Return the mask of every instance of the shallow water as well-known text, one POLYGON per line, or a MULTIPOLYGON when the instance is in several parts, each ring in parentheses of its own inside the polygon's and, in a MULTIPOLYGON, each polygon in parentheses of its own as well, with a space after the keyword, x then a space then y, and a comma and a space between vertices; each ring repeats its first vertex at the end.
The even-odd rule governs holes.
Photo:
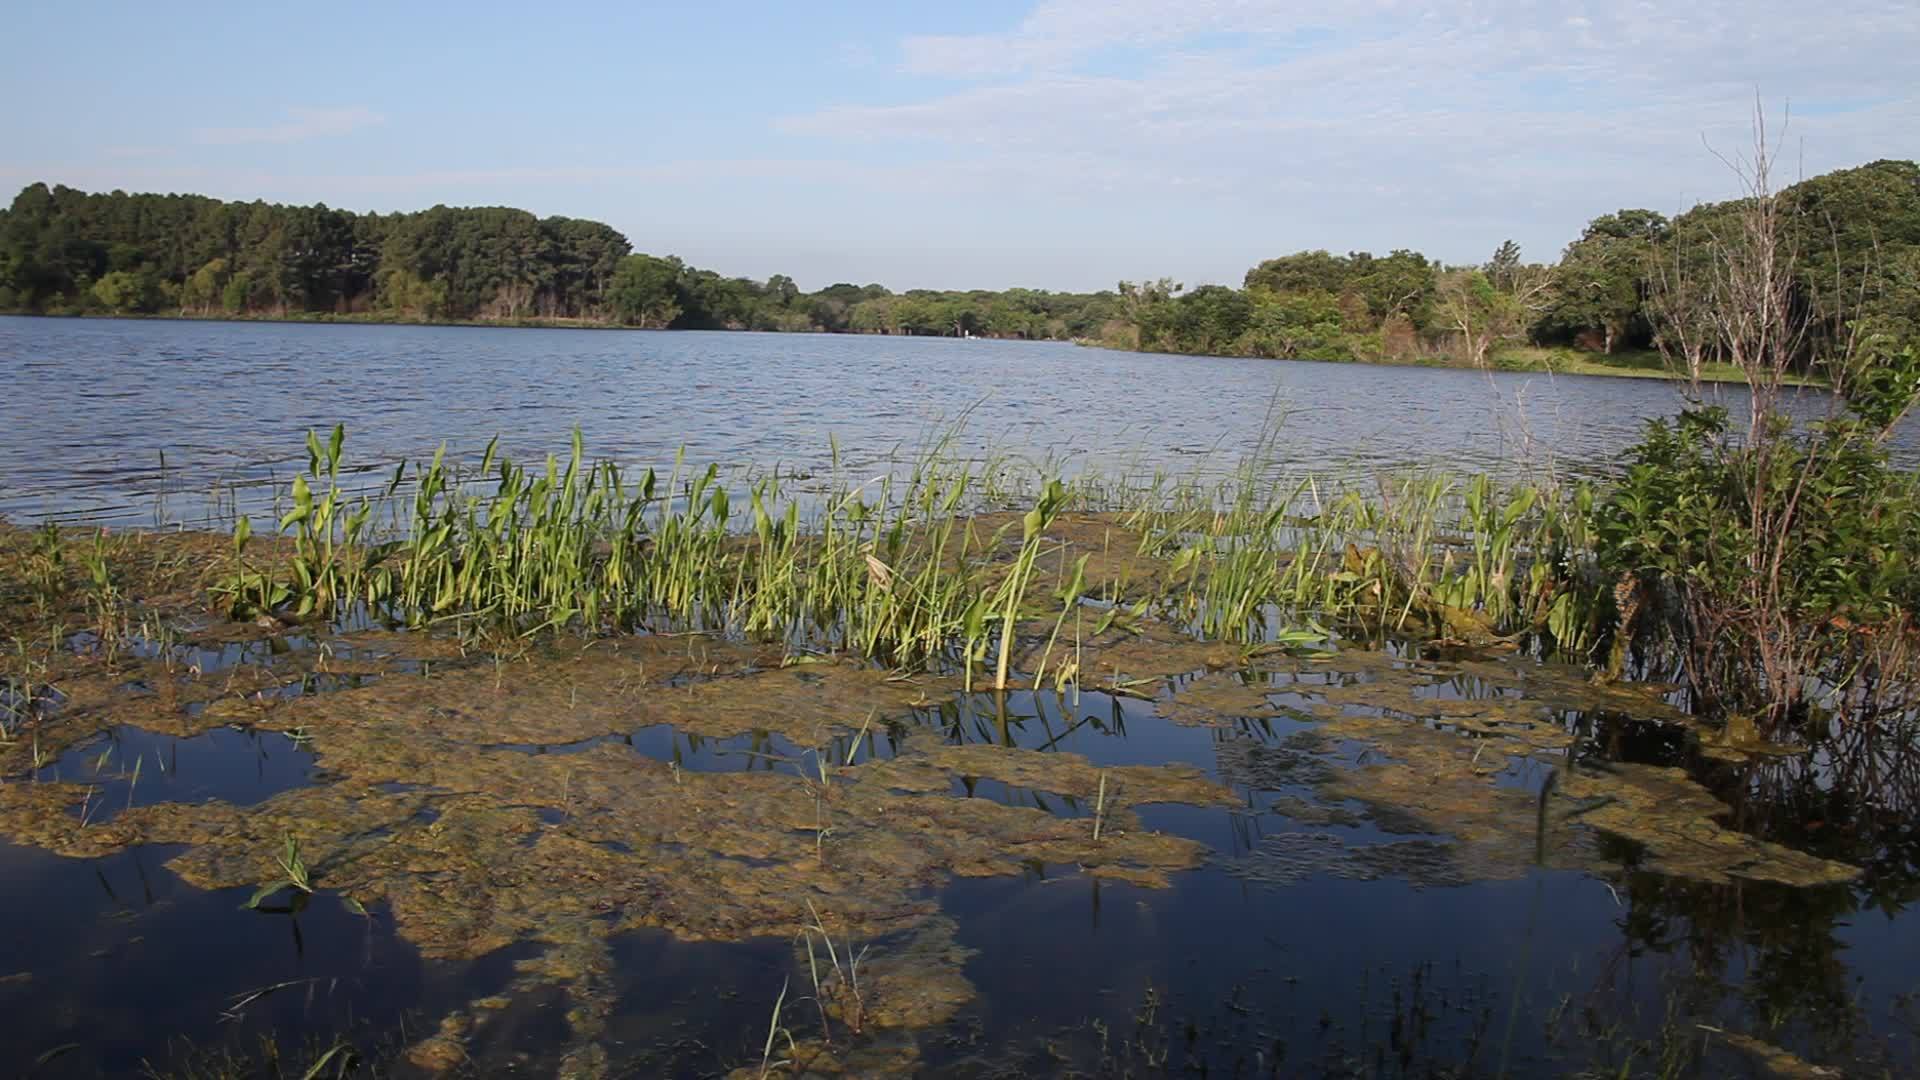
POLYGON ((147 846, 95 859, 74 860, 0 842, 0 955, 0 1005, 10 1018, 0 1049, 8 1075, 62 1076, 139 1075, 144 1064, 166 1065, 198 1047, 244 1046, 271 1033, 292 1049, 311 1037, 327 1043, 335 1033, 381 1034, 408 1009, 443 1010, 506 984, 517 952, 510 950, 466 964, 422 964, 413 948, 395 936, 390 917, 350 913, 336 897, 320 896, 301 910, 242 911, 250 889, 203 891, 184 884, 163 865, 173 849, 147 846), (271 986, 280 988, 248 1004, 243 997, 271 986), (37 1058, 59 1051, 39 1070, 28 1070, 37 1058))
MULTIPOLYGON (((1672 413, 1681 402, 1674 387, 1656 380, 1144 355, 1048 343, 849 336, 11 318, 0 318, 0 395, 11 406, 0 434, 0 515, 22 523, 46 516, 126 525, 217 520, 234 509, 258 513, 304 463, 303 432, 346 423, 349 460, 370 487, 382 483, 398 459, 426 459, 444 442, 452 461, 476 461, 494 434, 515 459, 565 452, 576 424, 593 456, 666 469, 682 444, 691 462, 823 474, 830 466, 829 436, 838 439, 847 471, 864 479, 965 414, 969 422, 953 450, 979 459, 1001 451, 1057 462, 1067 470, 1225 469, 1254 442, 1274 400, 1286 414, 1278 457, 1283 468, 1335 476, 1432 463, 1458 469, 1510 467, 1517 460, 1588 470, 1631 442, 1645 419, 1672 413)), ((1901 454, 1920 446, 1920 423, 1910 419, 1895 444, 1901 454)), ((1745 407, 1740 391, 1716 392, 1735 411, 1745 407)))
MULTIPOLYGON (((1163 889, 1090 875, 1071 864, 1032 862, 1021 875, 946 879, 926 896, 953 925, 973 994, 946 1023, 919 1035, 919 1071, 954 1076, 1181 1071, 1250 1075, 1560 1075, 1591 1067, 1613 1076, 1639 1041, 1703 1023, 1745 1032, 1771 1016, 1769 1037, 1822 1060, 1871 1060, 1905 1070, 1920 1061, 1912 994, 1920 993, 1920 927, 1901 900, 1873 909, 1865 883, 1799 889, 1753 881, 1709 885, 1637 870, 1633 844, 1607 840, 1603 860, 1629 866, 1609 879, 1550 857, 1486 879, 1462 870, 1446 836, 1359 800, 1327 800, 1321 785, 1382 751, 1320 733, 1326 714, 1276 712, 1223 724, 1176 723, 1159 714, 1196 680, 1176 677, 1147 699, 1096 693, 951 693, 813 749, 767 731, 710 739, 646 721, 574 744, 480 744, 480 755, 584 754, 608 747, 694 772, 811 775, 818 753, 859 773, 926 744, 1078 755, 1100 768, 1188 763, 1229 786, 1235 806, 1139 805, 1140 826, 1204 843, 1211 855, 1163 889)), ((361 915, 325 888, 297 910, 242 911, 249 888, 193 889, 164 865, 180 848, 150 845, 79 860, 0 843, 0 910, 0 1002, 17 1021, 0 1034, 0 1060, 24 1061, 73 1043, 38 1075, 77 1076, 129 1071, 140 1060, 178 1062, 186 1044, 227 1048, 254 1035, 414 1043, 448 1011, 497 994, 497 1011, 464 1045, 481 1072, 548 1069, 580 1004, 549 979, 530 989, 514 979, 538 951, 514 944, 471 961, 424 960, 381 906, 361 915), (233 1017, 234 1001, 286 983, 233 1017)), ((713 1076, 756 1061, 774 995, 806 969, 792 941, 688 941, 648 928, 615 934, 568 978, 591 984, 605 1009, 599 1042, 612 1075, 713 1076)), ((179 739, 124 726, 65 751, 33 778, 97 785, 96 824, 123 807, 212 799, 246 807, 327 779, 325 733, 318 754, 285 733, 217 728, 179 739)), ((1348 671, 1247 672, 1270 703, 1312 707, 1328 690, 1367 691, 1407 665, 1384 657, 1348 671)), ((1102 810, 1090 800, 956 773, 950 795, 1033 809, 1083 825, 1102 810)), ((1512 700, 1511 687, 1463 673, 1344 711, 1366 717, 1414 704, 1512 700)), ((1530 797, 1554 766, 1551 755, 1485 775, 1530 797)), ((1707 1075, 1747 1075, 1750 1062, 1721 1048, 1703 1066, 1707 1075)), ((1628 739, 1598 740, 1631 760, 1670 748, 1628 739)), ((1618 721, 1570 712, 1562 721, 1576 730, 1618 721)), ((868 943, 878 959, 907 944, 886 936, 868 943)), ((620 852, 644 859, 648 841, 636 835, 620 852)), ((568 815, 542 808, 549 828, 568 815)), ((549 808, 555 792, 526 793, 549 808)))
POLYGON ((33 782, 67 782, 91 785, 96 795, 75 810, 90 822, 104 822, 123 809, 161 802, 191 803, 212 800, 248 807, 313 778, 312 753, 298 740, 279 733, 220 728, 188 738, 161 735, 128 726, 116 728, 65 752, 33 773, 33 782))
MULTIPOLYGON (((1834 792, 1837 764, 1769 810, 1742 801, 1748 775, 1701 761, 1685 729, 1656 720, 1658 695, 1585 701, 1583 679, 1526 665, 1435 665, 1428 681, 1405 652, 1343 664, 1181 674, 1120 694, 962 693, 930 679, 925 699, 842 664, 767 673, 726 650, 665 649, 648 689, 645 663, 594 679, 606 652, 427 674, 399 634, 375 648, 340 642, 323 670, 310 637, 121 644, 131 666, 105 702, 36 690, 43 728, 108 719, 0 785, 72 785, 86 794, 50 811, 74 847, 152 811, 210 803, 220 824, 189 846, 154 842, 73 858, 0 842, 0 1074, 88 1076, 180 1064, 192 1046, 229 1050, 348 1038, 365 1049, 416 1047, 446 1016, 480 1017, 459 1045, 477 1072, 547 1075, 589 1029, 605 1075, 714 1075, 758 1062, 775 996, 789 984, 787 1023, 807 1034, 805 951, 768 931, 767 896, 719 914, 675 908, 676 897, 728 908, 727 886, 764 874, 823 903, 911 911, 910 928, 866 941, 877 964, 952 937, 929 970, 962 976, 971 994, 916 1039, 920 1072, 955 1076, 1139 1074, 1413 1076, 1657 1075, 1656 1047, 1702 1040, 1700 1024, 1777 1042, 1815 1061, 1907 1074, 1920 1064, 1920 857, 1910 822, 1879 823, 1868 846, 1856 791, 1834 792), (1123 821, 1204 846, 1198 866, 1165 874, 1150 859, 1101 867, 1102 851, 990 863, 903 883, 809 870, 807 857, 916 834, 961 851, 955 805, 1081 836, 1110 813, 1085 771, 1187 765, 1229 789, 1227 800, 1126 803, 1123 821), (1683 766, 1733 809, 1695 827, 1703 845, 1772 826, 1793 849, 1866 867, 1860 880, 1798 888, 1748 876, 1774 856, 1755 846, 1699 865, 1581 823, 1616 764, 1683 766), (351 805, 299 803, 349 867, 410 843, 420 862, 379 863, 373 884, 406 886, 355 912, 323 864, 313 899, 244 910, 255 885, 196 889, 168 861, 208 850, 195 880, 256 881, 276 801, 338 787, 351 805), (773 788, 799 791, 821 767, 912 782, 931 749, 974 764, 877 806, 891 823, 788 817, 760 830, 773 788), (458 932, 533 888, 616 898, 536 945, 545 906, 502 920, 522 935, 467 958, 458 932), (1458 838, 1372 769, 1398 756, 1457 788, 1458 838), (701 883, 628 895, 566 873, 659 874, 678 866, 701 883), (1537 837, 1532 807, 1554 775, 1582 788, 1556 797, 1553 834, 1537 837), (997 772, 993 749, 1088 763, 997 772), (1338 717, 1404 727, 1432 745, 1335 727, 1338 717), (711 819, 686 821, 665 802, 685 782, 711 819), (459 829, 482 847, 498 866, 464 866, 459 829), (629 910, 713 939, 620 922, 629 910), (662 806, 661 821, 620 818, 622 805, 662 806), (283 709, 316 722, 272 729, 283 709), (1537 696, 1549 716, 1517 716, 1537 696)), ((0 514, 136 525, 259 508, 296 467, 302 428, 348 419, 350 460, 372 465, 434 450, 474 459, 493 432, 518 456, 560 451, 577 422, 592 453, 663 465, 683 440, 692 459, 822 471, 832 432, 850 471, 888 469, 892 452, 979 403, 957 449, 974 457, 1007 450, 1104 470, 1225 464, 1253 438, 1275 393, 1288 405, 1281 465, 1343 474, 1420 463, 1499 468, 1544 445, 1568 467, 1592 466, 1677 402, 1658 382, 1130 355, 1042 344, 794 336, 0 319, 0 378, 16 408, 0 436, 0 514)), ((1757 1075, 1752 1061, 1716 1044, 1699 1075, 1757 1075)), ((109 664, 85 631, 67 639, 75 663, 109 664)))

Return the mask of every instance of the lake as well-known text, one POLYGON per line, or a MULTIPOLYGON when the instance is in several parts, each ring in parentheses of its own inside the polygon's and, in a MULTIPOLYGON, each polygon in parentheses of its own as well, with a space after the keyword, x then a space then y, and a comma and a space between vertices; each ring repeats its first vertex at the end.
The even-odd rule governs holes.
MULTIPOLYGON (((830 436, 852 473, 880 469, 965 418, 954 451, 976 457, 1005 452, 1074 469, 1223 471, 1258 438, 1273 406, 1281 411, 1280 467, 1347 477, 1424 464, 1459 470, 1533 468, 1589 473, 1636 438, 1645 419, 1672 414, 1682 403, 1675 386, 1655 380, 1132 354, 1053 343, 892 337, 209 322, 0 318, 0 387, 10 407, 0 438, 0 516, 22 523, 46 517, 120 525, 205 520, 215 501, 260 512, 273 485, 304 464, 304 431, 347 425, 349 462, 381 475, 398 460, 429 458, 444 443, 451 460, 476 461, 491 437, 517 459, 565 453, 576 425, 591 456, 666 468, 682 446, 690 463, 820 472, 830 464, 830 436)), ((1894 442, 1908 456, 1920 436, 1911 417, 1894 442)), ((1743 390, 1715 391, 1737 415, 1744 407, 1743 390)), ((1818 412, 1821 396, 1811 393, 1803 409, 1818 412)))
MULTIPOLYGON (((1233 653, 1157 630, 1087 636, 1084 688, 986 693, 943 672, 906 676, 739 641, 664 633, 488 647, 360 625, 335 633, 209 617, 201 596, 159 595, 112 652, 86 623, 34 623, 62 674, 6 659, 0 695, 0 1074, 255 1076, 233 1060, 274 1040, 296 1076, 330 1047, 348 1045, 398 1075, 786 1076, 789 1051, 825 1076, 1755 1076, 1806 1060, 1863 1075, 1910 1075, 1920 1062, 1920 870, 1912 745, 1851 733, 1818 761, 1707 756, 1659 688, 1589 686, 1586 670, 1519 655, 1432 659, 1390 639, 1319 654, 1233 653), (770 1020, 795 1039, 767 1053, 770 1020)), ((817 474, 881 472, 960 419, 955 451, 978 461, 1007 453, 1070 471, 1225 473, 1283 409, 1275 469, 1351 481, 1403 468, 1594 473, 1680 398, 1661 381, 1138 355, 1054 344, 862 337, 0 318, 0 516, 135 529, 259 512, 305 463, 304 431, 341 422, 370 485, 402 458, 477 459, 494 435, 517 457, 563 454, 577 425, 591 455, 667 467, 678 450, 742 478, 770 468, 817 474)), ((227 549, 190 532, 141 538, 140 555, 163 567, 227 549)))

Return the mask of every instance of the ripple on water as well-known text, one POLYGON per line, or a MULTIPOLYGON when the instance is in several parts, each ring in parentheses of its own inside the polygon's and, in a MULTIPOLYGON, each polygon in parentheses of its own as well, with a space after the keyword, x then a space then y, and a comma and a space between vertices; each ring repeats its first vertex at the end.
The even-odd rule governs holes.
MULTIPOLYGON (((1533 446, 1551 446, 1562 467, 1587 468, 1637 439, 1644 419, 1673 413, 1682 403, 1671 386, 1648 380, 1132 354, 1058 344, 840 335, 665 333, 385 326, 0 318, 0 355, 17 408, 0 435, 0 514, 24 521, 48 515, 115 524, 225 520, 232 511, 270 514, 273 494, 300 464, 298 432, 346 421, 350 462, 372 468, 353 484, 374 491, 395 459, 428 457, 444 442, 450 461, 477 461, 493 434, 512 456, 533 458, 564 449, 576 424, 592 452, 630 464, 667 466, 683 444, 694 459, 738 464, 780 462, 824 474, 831 464, 827 435, 837 435, 845 467, 870 474, 977 404, 986 386, 988 403, 954 445, 956 453, 983 459, 996 452, 1055 458, 1074 471, 1090 464, 1225 470, 1257 438, 1266 410, 1246 405, 1279 396, 1286 409, 1279 455, 1288 468, 1365 478, 1384 468, 1436 463, 1465 468, 1503 468, 1533 446), (1111 390, 1117 385, 1153 403, 1116 424, 1111 390), (743 393, 774 404, 742 412, 743 393)), ((1910 418, 1894 439, 1896 453, 1913 454, 1920 422, 1910 418)), ((1739 411, 1740 390, 1714 389, 1739 411)))

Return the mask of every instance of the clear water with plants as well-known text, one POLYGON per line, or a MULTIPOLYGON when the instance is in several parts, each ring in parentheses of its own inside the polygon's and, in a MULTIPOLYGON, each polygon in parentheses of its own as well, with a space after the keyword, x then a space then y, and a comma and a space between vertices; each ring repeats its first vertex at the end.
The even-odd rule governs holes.
POLYGON ((28 1075, 1107 1076, 1900 1076, 1920 1067, 1920 770, 1911 613, 1920 602, 1920 493, 1911 474, 1913 354, 1868 350, 1836 396, 1733 392, 1685 405, 1665 385, 1443 371, 1153 359, 1038 345, 480 330, 0 321, 9 381, 49 395, 85 357, 115 357, 152 376, 136 399, 65 391, 93 427, 70 460, 33 438, 81 429, 30 407, 0 443, 0 928, 0 1058, 28 1075))

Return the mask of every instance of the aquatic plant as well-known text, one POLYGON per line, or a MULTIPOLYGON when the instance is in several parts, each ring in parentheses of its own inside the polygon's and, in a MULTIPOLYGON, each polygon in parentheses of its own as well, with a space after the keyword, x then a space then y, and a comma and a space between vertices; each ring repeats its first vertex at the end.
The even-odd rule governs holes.
POLYGON ((791 1032, 782 1024, 782 1016, 785 999, 790 986, 790 978, 784 981, 773 1007, 767 1036, 763 1048, 758 1075, 764 1080, 773 1070, 790 1064, 798 1049, 791 1032), (787 1040, 789 1057, 775 1061, 773 1054, 776 1043, 782 1036, 787 1040))
POLYGON ((279 879, 263 883, 252 895, 243 907, 258 911, 265 901, 280 892, 290 888, 303 895, 310 895, 314 891, 311 874, 303 858, 298 840, 290 833, 285 836, 283 851, 275 858, 282 875, 279 879))
MULTIPOLYGON (((1087 551, 1068 567, 1069 546, 1049 537, 1069 505, 1112 515, 1120 528, 1139 532, 1139 555, 1100 587, 1104 607, 1093 633, 1170 603, 1207 636, 1243 642, 1270 640, 1317 616, 1370 622, 1373 632, 1405 632, 1411 619, 1442 627, 1470 608, 1488 633, 1571 623, 1547 618, 1540 598, 1557 595, 1559 564, 1545 554, 1572 531, 1533 489, 1509 492, 1477 479, 1464 486, 1439 475, 1382 482, 1378 501, 1347 491, 1329 506, 1311 481, 1280 485, 1251 465, 1220 492, 1157 475, 1148 485, 1038 477, 1027 509, 1004 517, 982 510, 981 492, 1025 490, 1003 461, 988 464, 997 481, 932 449, 919 456, 908 475, 833 487, 809 518, 773 476, 751 486, 744 530, 733 527, 732 502, 715 466, 690 471, 680 456, 663 487, 651 469, 630 488, 612 464, 588 465, 577 432, 569 461, 532 475, 488 446, 479 468, 498 477, 488 497, 448 467, 442 453, 411 475, 412 495, 392 530, 404 538, 371 539, 371 501, 342 512, 337 478, 343 432, 322 444, 309 436, 311 481, 297 477, 283 528, 292 530, 292 554, 276 574, 248 562, 246 520, 236 526, 232 575, 221 591, 236 614, 267 610, 292 619, 338 614, 349 602, 416 627, 441 623, 526 636, 550 629, 648 626, 734 633, 784 642, 791 649, 845 649, 904 668, 956 662, 968 678, 991 656, 995 688, 1009 686, 1014 649, 1036 577, 1051 581, 1052 626, 1032 677, 1043 678, 1067 623, 1089 595, 1087 551), (1440 536, 1457 531, 1471 556, 1459 568, 1440 536), (1061 562, 1041 575, 1042 554, 1061 562), (1003 548, 1018 524, 1018 546, 1003 548)), ((408 479, 403 465, 387 488, 390 498, 408 479)))
POLYGON ((243 515, 235 520, 232 542, 233 566, 227 577, 215 586, 215 593, 224 599, 224 604, 233 618, 247 618, 256 615, 269 615, 293 598, 293 588, 276 580, 263 570, 251 567, 246 560, 246 549, 252 537, 251 519, 243 515))
POLYGON ((1046 529, 1058 514, 1065 500, 1064 492, 1058 480, 1050 480, 1036 505, 1021 517, 1022 537, 1020 550, 1012 569, 1003 582, 992 606, 1000 611, 1001 626, 995 688, 1004 690, 1008 684, 1008 668, 1015 627, 1046 529))
POLYGON ((1599 564, 1620 586, 1623 640, 1638 640, 1644 649, 1674 648, 1681 653, 1689 680, 1706 697, 1734 710, 1762 710, 1775 728, 1811 693, 1834 694, 1857 680, 1900 679, 1920 593, 1920 497, 1912 476, 1891 469, 1874 434, 1855 423, 1837 420, 1801 437, 1780 433, 1764 454, 1730 435, 1723 410, 1689 410, 1675 423, 1653 422, 1619 486, 1595 509, 1599 564), (1756 497, 1776 504, 1756 509, 1756 497))
POLYGON ((1092 834, 1092 839, 1097 842, 1100 838, 1105 812, 1107 781, 1107 771, 1101 770, 1092 834))
MULTIPOLYGON (((1191 477, 1059 477, 999 459, 974 464, 948 456, 940 439, 902 469, 857 482, 835 473, 824 490, 790 491, 778 472, 746 486, 744 515, 716 466, 690 467, 681 453, 664 480, 649 469, 631 482, 614 463, 590 463, 576 431, 568 459, 528 470, 489 443, 476 472, 461 472, 438 452, 428 464, 397 467, 383 494, 348 501, 339 484, 345 431, 308 435, 309 472, 295 479, 275 549, 255 559, 247 519, 236 522, 228 577, 214 590, 233 614, 291 621, 373 619, 489 639, 490 647, 559 630, 697 632, 776 643, 790 658, 843 652, 902 669, 954 670, 968 687, 983 670, 998 690, 1051 678, 1061 691, 1080 680, 1079 644, 1157 614, 1205 638, 1251 646, 1316 647, 1337 637, 1411 636, 1463 649, 1523 649, 1620 667, 1633 640, 1648 671, 1696 649, 1676 670, 1699 686, 1747 677, 1706 663, 1736 639, 1686 628, 1651 602, 1662 596, 1737 598, 1755 580, 1754 561, 1729 547, 1757 534, 1734 519, 1747 510, 1725 490, 1750 468, 1708 414, 1691 414, 1669 434, 1655 427, 1616 486, 1507 483, 1430 471, 1376 477, 1370 487, 1329 485, 1279 470, 1271 433, 1222 484, 1191 477)), ((1888 470, 1870 427, 1827 424, 1798 452, 1769 451, 1776 468, 1790 474, 1800 546, 1768 569, 1810 599, 1792 617, 1813 628, 1793 669, 1844 687, 1851 673, 1884 671, 1907 641, 1915 549, 1912 479, 1888 470), (1863 493, 1879 508, 1849 517, 1848 500, 1863 493)), ((1762 671, 1763 698, 1783 681, 1762 671)))
POLYGON ((812 901, 808 899, 806 906, 811 922, 803 926, 802 935, 806 948, 816 1004, 819 1008, 824 1038, 831 1040, 831 1028, 828 1018, 827 1003, 830 998, 835 1002, 841 1020, 851 1034, 860 1035, 865 1024, 866 1005, 859 981, 859 967, 869 950, 865 946, 855 953, 850 942, 837 949, 812 901), (823 981, 814 946, 816 935, 829 956, 828 976, 823 981))
POLYGON ((36 600, 42 612, 66 590, 62 536, 57 525, 49 519, 35 532, 35 541, 28 567, 28 579, 34 590, 36 600))

